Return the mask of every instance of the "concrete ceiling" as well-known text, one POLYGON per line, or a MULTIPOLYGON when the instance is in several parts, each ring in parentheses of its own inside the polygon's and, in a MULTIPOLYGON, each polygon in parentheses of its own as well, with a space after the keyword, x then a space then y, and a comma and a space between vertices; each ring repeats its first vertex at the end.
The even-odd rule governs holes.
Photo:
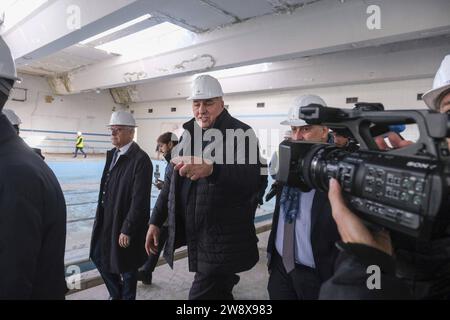
POLYGON ((49 55, 36 59, 24 56, 24 59, 18 61, 18 72, 40 75, 52 75, 75 70, 107 60, 113 56, 103 51, 95 49, 96 45, 117 39, 148 28, 165 21, 176 24, 196 33, 208 32, 217 28, 239 23, 257 17, 266 15, 291 13, 301 7, 319 1, 318 0, 194 0, 164 0, 164 4, 160 1, 148 1, 159 5, 158 10, 152 11, 152 18, 148 20, 97 40, 85 45, 74 45, 49 55))
POLYGON ((426 2, 419 0, 374 0, 370 2, 363 0, 115 0, 49 0, 42 10, 38 11, 2 35, 10 47, 20 71, 66 79, 62 91, 54 93, 66 94, 138 84, 156 80, 190 75, 201 72, 218 70, 267 62, 273 62, 381 46, 406 41, 450 34, 450 21, 448 15, 450 4, 449 0, 431 0, 426 2), (121 38, 159 24, 163 22, 171 22, 192 32, 189 45, 166 52, 137 58, 130 56, 115 56, 94 48, 99 44, 121 38), (78 43, 93 36, 137 18, 145 14, 151 14, 151 18, 125 29, 83 45, 78 43), (381 8, 382 27, 374 30, 367 27, 367 22, 371 14, 367 7, 372 4, 381 8), (78 24, 69 24, 74 18, 78 17, 78 24))
POLYGON ((49 56, 39 59, 28 64, 23 64, 18 67, 18 71, 22 73, 38 75, 45 75, 49 76, 76 70, 83 67, 87 67, 115 56, 104 51, 95 49, 91 47, 79 45, 75 45, 62 50, 49 56))

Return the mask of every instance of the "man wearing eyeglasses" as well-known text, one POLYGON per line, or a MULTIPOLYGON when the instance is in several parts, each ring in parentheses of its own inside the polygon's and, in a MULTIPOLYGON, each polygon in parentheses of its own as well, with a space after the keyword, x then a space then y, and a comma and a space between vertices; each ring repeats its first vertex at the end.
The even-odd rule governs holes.
MULTIPOLYGON (((430 109, 435 110, 442 113, 446 113, 450 116, 450 54, 445 56, 435 76, 433 83, 433 87, 423 95, 423 99, 426 104, 430 109)), ((450 150, 450 138, 447 138, 448 146, 450 150)))
POLYGON ((222 88, 218 80, 210 76, 199 76, 194 81, 191 95, 193 118, 182 126, 185 130, 176 148, 178 157, 172 157, 172 163, 153 211, 147 236, 146 247, 148 253, 157 253, 160 229, 167 218, 169 234, 164 253, 165 260, 173 267, 173 255, 176 248, 187 244, 188 250, 189 271, 196 273, 189 294, 189 300, 233 299, 232 289, 240 279, 237 273, 251 269, 259 259, 256 234, 254 224, 255 205, 260 183, 260 166, 257 161, 251 163, 249 150, 252 145, 257 156, 258 151, 256 137, 252 129, 246 124, 232 117, 224 107, 222 88), (241 149, 237 146, 231 150, 224 149, 222 163, 217 156, 214 161, 203 156, 210 146, 216 145, 216 157, 232 139, 227 138, 226 132, 245 131, 250 135, 241 149), (205 138, 214 132, 218 134, 210 139, 205 138), (231 157, 229 151, 234 151, 231 157))
MULTIPOLYGON (((273 217, 272 228, 267 247, 268 255, 269 278, 268 289, 270 299, 277 300, 310 300, 318 298, 321 284, 332 276, 334 263, 338 253, 334 244, 339 238, 338 230, 332 216, 327 194, 316 190, 304 192, 297 188, 288 186, 279 186, 277 193, 275 209, 273 217)), ((299 118, 300 108, 312 104, 326 105, 320 97, 313 95, 305 95, 297 98, 294 105, 289 112, 288 119, 280 123, 291 127, 291 141, 308 141, 326 143, 329 136, 327 127, 318 125, 308 125, 304 120, 299 118)))
POLYGON ((111 141, 115 148, 108 152, 101 182, 98 204, 92 235, 90 256, 101 274, 112 300, 135 300, 136 294, 138 269, 145 262, 147 257, 144 246, 145 238, 150 211, 150 197, 153 169, 149 156, 133 141, 136 124, 134 117, 128 112, 120 110, 113 113, 109 126, 111 133, 111 141))

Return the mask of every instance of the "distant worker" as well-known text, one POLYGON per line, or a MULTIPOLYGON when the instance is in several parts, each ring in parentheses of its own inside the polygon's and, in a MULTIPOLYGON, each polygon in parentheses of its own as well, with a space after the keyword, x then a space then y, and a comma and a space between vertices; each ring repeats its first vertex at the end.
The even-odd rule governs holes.
MULTIPOLYGON (((138 276, 138 280, 142 281, 143 284, 147 285, 151 285, 152 281, 152 274, 156 267, 157 263, 168 237, 168 231, 167 220, 161 228, 159 240, 159 243, 156 254, 150 253, 147 260, 144 265, 140 268, 138 276)), ((166 132, 159 136, 157 140, 158 150, 163 156, 167 163, 165 171, 164 180, 159 180, 154 184, 160 191, 163 187, 166 176, 170 169, 171 153, 173 149, 178 143, 178 137, 174 134, 170 132, 166 132)))
POLYGON ((93 228, 90 253, 90 257, 99 271, 104 281, 112 300, 135 300, 136 295, 138 268, 142 266, 146 260, 147 256, 144 246, 150 211, 151 182, 153 170, 150 158, 133 140, 135 133, 136 123, 131 113, 121 110, 113 113, 109 125, 112 143, 116 147, 107 152, 106 162, 101 181, 97 210, 93 228))
POLYGON ((9 93, 17 79, 14 63, 9 48, 0 36, 0 219, 0 300, 9 299, 64 299, 67 289, 65 278, 64 258, 66 237, 66 207, 64 197, 59 184, 55 176, 42 159, 37 156, 24 142, 17 134, 16 130, 1 112, 8 99, 9 93))
MULTIPOLYGON (((20 134, 20 125, 22 122, 18 115, 12 110, 10 109, 3 109, 3 114, 5 114, 8 119, 11 123, 15 129, 18 135, 20 134)), ((42 154, 41 149, 36 148, 32 148, 42 159, 46 159, 45 158, 42 154)))
POLYGON ((76 158, 79 150, 84 156, 85 159, 87 156, 85 152, 83 151, 84 145, 84 138, 81 132, 77 132, 77 136, 76 143, 75 153, 73 157, 76 158))

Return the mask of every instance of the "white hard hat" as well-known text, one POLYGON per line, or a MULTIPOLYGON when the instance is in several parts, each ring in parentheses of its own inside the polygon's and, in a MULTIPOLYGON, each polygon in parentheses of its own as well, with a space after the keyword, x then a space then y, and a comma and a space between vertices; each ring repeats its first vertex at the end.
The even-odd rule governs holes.
POLYGON ((222 87, 217 79, 211 76, 207 75, 201 75, 196 78, 192 84, 191 91, 191 96, 186 100, 196 100, 209 99, 217 97, 222 97, 223 95, 222 87))
POLYGON ((435 76, 432 89, 426 92, 422 97, 422 98, 429 108, 433 109, 437 109, 440 107, 436 104, 439 102, 435 100, 437 100, 441 94, 447 90, 450 90, 450 55, 447 55, 443 60, 435 76))
POLYGON ((118 110, 120 111, 115 111, 111 116, 109 126, 118 125, 134 127, 137 127, 136 122, 132 114, 129 112, 122 110, 118 110))
POLYGON ((299 118, 300 110, 301 107, 307 106, 311 104, 318 104, 323 106, 327 106, 324 100, 318 96, 314 95, 303 95, 296 98, 293 105, 290 109, 288 115, 288 119, 284 120, 279 124, 292 126, 296 127, 308 125, 303 119, 299 118))
POLYGON ((12 125, 20 125, 22 122, 20 118, 18 116, 13 110, 9 109, 4 109, 2 112, 8 119, 12 125))
POLYGON ((15 64, 9 48, 1 36, 0 39, 0 78, 5 78, 16 81, 20 79, 17 76, 16 71, 15 64))
POLYGON ((78 130, 77 135, 78 136, 82 136, 82 132, 79 132, 78 130))

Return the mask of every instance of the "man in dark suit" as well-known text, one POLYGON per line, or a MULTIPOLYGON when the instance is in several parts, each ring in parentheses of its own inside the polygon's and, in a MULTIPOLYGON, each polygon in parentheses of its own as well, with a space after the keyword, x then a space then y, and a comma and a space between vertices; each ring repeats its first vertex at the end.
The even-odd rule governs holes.
MULTIPOLYGON (((271 299, 293 300, 300 299, 317 299, 321 284, 332 276, 335 260, 338 252, 335 243, 339 238, 338 230, 331 214, 331 209, 327 194, 314 189, 309 192, 303 192, 296 188, 282 185, 278 190, 271 232, 268 244, 268 264, 270 276, 268 286, 269 295, 271 299)), ((325 106, 325 102, 320 97, 312 95, 306 95, 298 98, 289 113, 288 118, 280 124, 291 126, 292 134, 291 139, 295 141, 308 141, 327 142, 328 136, 328 128, 323 126, 309 125, 303 120, 299 118, 299 109, 310 104, 319 104, 325 106)))

